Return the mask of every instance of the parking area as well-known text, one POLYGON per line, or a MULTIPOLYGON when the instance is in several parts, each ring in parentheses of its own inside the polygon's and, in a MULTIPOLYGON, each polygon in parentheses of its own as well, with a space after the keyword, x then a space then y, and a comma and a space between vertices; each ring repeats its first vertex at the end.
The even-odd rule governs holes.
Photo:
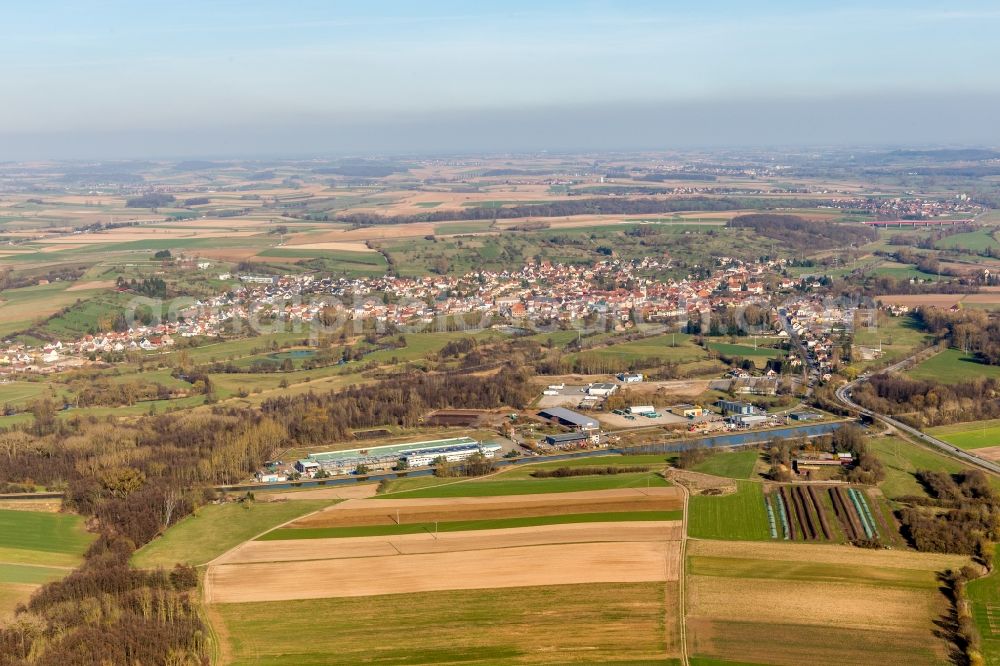
POLYGON ((640 414, 636 415, 624 413, 599 413, 595 415, 602 424, 615 429, 632 428, 647 426, 658 426, 693 422, 693 420, 671 413, 665 409, 648 414, 640 414))
POLYGON ((560 385, 552 385, 546 388, 538 402, 537 406, 541 409, 560 406, 570 408, 586 408, 601 404, 603 398, 588 396, 587 391, 588 385, 564 385, 560 388, 553 388, 560 385))

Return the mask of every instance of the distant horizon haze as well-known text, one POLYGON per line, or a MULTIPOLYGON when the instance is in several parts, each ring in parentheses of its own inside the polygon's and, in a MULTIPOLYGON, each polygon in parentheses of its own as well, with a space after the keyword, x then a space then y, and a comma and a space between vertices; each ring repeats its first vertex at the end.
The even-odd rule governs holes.
POLYGON ((5 102, 0 108, 0 160, 293 155, 367 153, 677 149, 696 147, 784 145, 1000 145, 1000 73, 988 64, 1000 62, 1000 6, 984 1, 860 3, 704 1, 699 3, 526 1, 474 4, 447 1, 350 3, 297 0, 279 4, 253 0, 71 3, 66 0, 45 0, 8 7, 0 30, 0 80, 4 81, 5 102))

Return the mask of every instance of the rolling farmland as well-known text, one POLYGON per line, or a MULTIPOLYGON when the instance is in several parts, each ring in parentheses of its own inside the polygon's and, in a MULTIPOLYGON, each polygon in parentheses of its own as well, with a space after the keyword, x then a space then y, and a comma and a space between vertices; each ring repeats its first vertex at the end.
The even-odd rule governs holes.
MULTIPOLYGON (((407 647, 407 664, 440 663, 441 658, 460 658, 476 645, 476 661, 492 664, 552 664, 551 649, 558 650, 560 663, 600 660, 604 663, 656 660, 665 664, 678 657, 678 582, 680 574, 681 494, 676 488, 660 487, 587 491, 413 497, 416 493, 399 493, 380 499, 349 499, 239 545, 213 561, 206 572, 205 591, 209 612, 220 632, 223 662, 284 664, 356 663, 361 653, 392 661, 399 648, 390 642, 360 638, 366 631, 420 633, 407 647), (302 622, 314 627, 321 616, 322 640, 303 642, 279 638, 260 645, 259 613, 280 607, 280 620, 270 620, 268 636, 300 636, 302 622), (425 609, 448 607, 461 614, 480 609, 457 625, 437 613, 431 626, 425 609), (623 639, 620 627, 643 627, 652 622, 641 640, 623 639), (573 617, 574 632, 552 632, 550 628, 573 617), (514 645, 506 637, 523 623, 531 623, 514 645), (358 619, 369 615, 383 619, 369 626, 358 619), (616 600, 594 605, 615 589, 616 600), (403 607, 423 609, 419 614, 396 612, 403 607)), ((515 492, 543 481, 524 479, 504 482, 515 492)))
POLYGON ((27 601, 31 594, 42 584, 63 578, 82 561, 82 555, 95 537, 84 530, 83 519, 75 515, 43 512, 0 509, 0 622, 6 619, 18 604, 27 601))
POLYGON ((802 664, 887 663, 938 664, 946 659, 948 644, 937 636, 935 623, 947 609, 947 601, 938 589, 937 572, 963 564, 962 556, 921 554, 901 551, 872 551, 827 545, 744 542, 695 541, 688 544, 687 625, 690 652, 697 657, 747 663, 790 665, 802 664))
POLYGON ((771 538, 768 526, 768 520, 764 502, 764 496, 761 484, 741 480, 736 482, 737 492, 725 495, 693 495, 689 502, 689 536, 702 539, 762 540, 771 538))
POLYGON ((213 607, 232 644, 227 651, 228 663, 270 666, 304 666, 324 664, 390 663, 423 664, 459 663, 503 666, 552 663, 554 654, 563 663, 671 663, 678 653, 677 584, 660 582, 545 586, 494 590, 462 590, 366 597, 217 605, 213 607), (386 636, 407 636, 406 645, 382 639, 386 636), (324 618, 319 631, 316 618, 324 618))

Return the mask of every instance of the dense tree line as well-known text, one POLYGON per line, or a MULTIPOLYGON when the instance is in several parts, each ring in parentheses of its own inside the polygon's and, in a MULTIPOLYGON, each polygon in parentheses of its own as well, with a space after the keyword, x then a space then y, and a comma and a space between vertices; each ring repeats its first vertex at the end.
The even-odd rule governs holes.
POLYGON ((859 245, 876 240, 878 236, 877 230, 865 226, 808 220, 795 215, 771 214, 751 214, 738 216, 729 221, 728 226, 735 228, 750 228, 758 235, 780 241, 793 248, 805 250, 810 249, 814 250, 859 245))
POLYGON ((917 315, 929 331, 937 337, 945 340, 954 347, 975 355, 981 362, 991 365, 1000 365, 1000 319, 987 312, 979 310, 947 310, 940 308, 924 307, 917 310, 917 315))
POLYGON ((49 269, 42 273, 36 274, 15 273, 10 267, 0 268, 0 291, 8 289, 15 289, 37 285, 40 280, 46 280, 50 282, 61 281, 73 282, 79 279, 86 272, 86 266, 62 266, 49 269))
POLYGON ((348 438, 353 429, 384 425, 417 426, 426 412, 431 409, 452 407, 489 409, 507 406, 522 408, 532 399, 534 391, 529 385, 525 371, 504 368, 497 374, 486 376, 473 376, 458 374, 413 374, 394 381, 352 387, 337 393, 273 397, 262 404, 263 413, 286 426, 291 437, 303 444, 348 438))
POLYGON ((642 175, 635 178, 635 180, 647 182, 662 182, 680 180, 711 181, 717 180, 717 176, 710 174, 683 172, 674 172, 662 173, 656 172, 642 175))
POLYGON ((873 411, 893 415, 917 427, 943 425, 951 423, 1000 417, 1000 381, 992 378, 976 378, 953 384, 947 384, 910 378, 903 374, 876 374, 853 390, 853 397, 856 402, 873 411))
POLYGON ((105 377, 98 377, 74 380, 69 383, 69 388, 76 393, 75 403, 77 407, 110 406, 122 406, 133 405, 139 402, 154 400, 163 400, 173 397, 174 391, 159 382, 132 381, 118 382, 112 381, 105 377))
POLYGON ((916 476, 932 498, 930 502, 915 501, 899 512, 903 533, 917 550, 931 552, 959 553, 975 556, 990 566, 992 562, 993 542, 997 541, 1000 525, 1000 499, 993 490, 984 472, 973 470, 954 476, 944 472, 921 470, 916 476))
POLYGON ((119 277, 116 282, 118 288, 127 289, 133 292, 153 298, 166 298, 167 294, 167 284, 162 278, 156 277, 144 278, 140 280, 119 277))
POLYGON ((128 422, 91 418, 56 421, 40 409, 33 429, 0 432, 0 482, 19 483, 29 482, 66 489, 66 506, 92 518, 101 535, 86 554, 83 566, 62 581, 44 586, 0 633, 0 665, 20 666, 29 664, 82 666, 99 663, 132 664, 208 664, 205 646, 206 633, 190 591, 197 584, 192 572, 170 575, 132 570, 128 563, 130 554, 203 502, 208 484, 238 480, 260 465, 288 436, 280 425, 250 410, 196 414, 174 414, 128 422))
POLYGON ((172 194, 158 193, 148 193, 137 197, 133 197, 126 200, 126 207, 131 208, 157 208, 165 206, 175 202, 176 198, 172 194))

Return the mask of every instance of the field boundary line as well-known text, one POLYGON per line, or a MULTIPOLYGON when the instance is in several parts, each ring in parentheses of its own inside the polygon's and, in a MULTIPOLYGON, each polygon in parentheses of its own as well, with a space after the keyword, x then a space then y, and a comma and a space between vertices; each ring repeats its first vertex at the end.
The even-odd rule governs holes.
POLYGON ((687 647, 686 624, 686 587, 685 583, 686 573, 686 553, 688 522, 689 489, 683 484, 677 483, 676 485, 682 488, 683 500, 682 527, 681 531, 678 584, 679 628, 680 638, 681 666, 689 666, 689 659, 687 647))
POLYGON ((297 520, 304 518, 323 512, 343 500, 335 500, 329 505, 320 509, 293 518, 271 527, 258 534, 251 537, 241 542, 235 546, 229 549, 207 562, 194 566, 201 566, 210 567, 214 565, 216 561, 242 546, 249 541, 253 541, 266 534, 274 530, 279 529, 297 520))

